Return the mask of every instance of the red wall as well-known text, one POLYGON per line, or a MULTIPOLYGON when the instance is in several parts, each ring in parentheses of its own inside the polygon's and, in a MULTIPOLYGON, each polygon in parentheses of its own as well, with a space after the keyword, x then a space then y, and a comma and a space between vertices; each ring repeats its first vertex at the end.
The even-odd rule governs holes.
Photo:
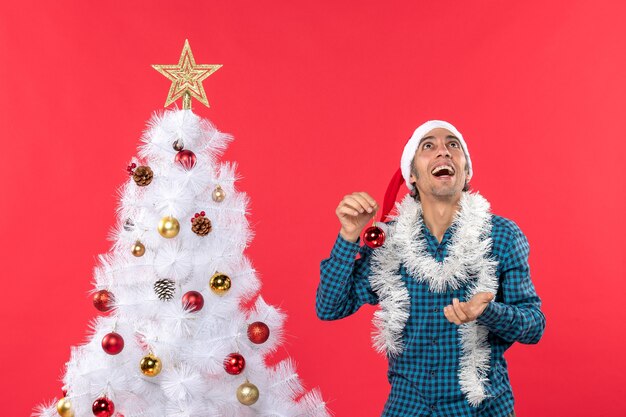
POLYGON ((432 117, 454 122, 467 139, 475 169, 472 186, 490 200, 496 213, 516 220, 530 239, 533 280, 544 303, 548 327, 538 346, 515 345, 507 354, 519 416, 626 416, 623 301, 626 288, 624 265, 624 109, 626 61, 625 13, 623 2, 416 2, 355 2, 165 1, 115 2, 70 1, 40 2, 25 0, 0 4, 1 257, 2 299, 0 303, 3 415, 27 415, 36 403, 60 395, 59 377, 71 346, 83 342, 89 320, 96 315, 88 296, 96 254, 108 251, 107 233, 114 222, 117 188, 125 179, 125 166, 136 150, 145 121, 164 104, 169 83, 149 65, 175 63, 188 37, 198 63, 225 64, 205 82, 212 109, 195 106, 197 112, 237 138, 224 157, 239 162, 240 188, 252 197, 250 220, 257 234, 248 252, 263 281, 262 296, 288 313, 286 345, 280 354, 293 357, 308 388, 319 386, 336 417, 379 416, 388 391, 385 362, 368 345, 373 308, 367 307, 343 321, 319 322, 313 310, 319 263, 328 254, 339 228, 333 211, 343 194, 365 190, 381 201, 387 182, 397 168, 403 145, 416 126, 432 117))

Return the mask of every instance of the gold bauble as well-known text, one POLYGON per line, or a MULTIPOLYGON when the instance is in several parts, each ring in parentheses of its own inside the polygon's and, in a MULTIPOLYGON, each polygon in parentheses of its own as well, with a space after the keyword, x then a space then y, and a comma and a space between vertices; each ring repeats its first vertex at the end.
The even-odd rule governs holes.
POLYGON ((226 275, 217 271, 211 278, 209 284, 212 291, 218 295, 223 295, 230 289, 231 285, 231 279, 226 275))
POLYGON ((222 202, 225 198, 225 193, 223 189, 218 185, 217 185, 212 194, 212 199, 216 202, 222 202))
POLYGON ((165 216, 159 221, 158 228, 160 235, 166 238, 172 238, 177 236, 180 230, 180 225, 178 220, 172 216, 165 216))
POLYGON ((253 384, 246 380, 246 382, 240 385, 237 390, 237 398, 239 401, 241 403, 248 406, 253 405, 259 398, 259 391, 257 387, 253 384))
POLYGON ((72 408, 71 403, 69 399, 65 397, 63 397, 58 401, 57 406, 57 410, 58 414, 62 417, 72 417, 74 416, 74 412, 72 408))
POLYGON ((144 255, 145 253, 145 247, 140 241, 136 241, 133 245, 131 250, 132 254, 136 257, 140 257, 144 255))
POLYGON ((151 377, 155 377, 161 372, 162 366, 160 359, 152 354, 147 354, 149 355, 143 357, 140 362, 140 368, 142 373, 147 376, 151 377))

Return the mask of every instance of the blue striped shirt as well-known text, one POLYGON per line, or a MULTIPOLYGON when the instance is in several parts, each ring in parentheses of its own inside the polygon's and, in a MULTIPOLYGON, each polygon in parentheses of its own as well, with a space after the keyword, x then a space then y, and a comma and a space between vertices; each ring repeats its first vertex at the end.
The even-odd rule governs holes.
MULTIPOLYGON (((388 358, 388 379, 392 388, 383 412, 383 417, 416 416, 482 416, 505 417, 513 411, 514 400, 503 353, 515 342, 533 344, 539 342, 545 327, 545 318, 540 309, 541 303, 531 280, 528 261, 529 247, 526 237, 513 221, 492 215, 492 258, 498 261, 496 274, 499 281, 499 288, 495 300, 489 304, 477 321, 488 328, 491 353, 489 380, 486 390, 488 397, 477 407, 469 406, 461 390, 458 379, 460 348, 457 326, 446 319, 442 310, 456 298, 466 302, 467 286, 439 293, 430 291, 427 283, 411 278, 403 265, 399 271, 411 297, 410 315, 403 332, 404 352, 396 358, 388 358)), ((371 248, 347 241, 338 235, 329 257, 321 262, 320 283, 317 290, 316 309, 318 317, 323 320, 337 320, 354 313, 365 303, 376 305, 379 299, 369 284, 371 248)), ((450 240, 455 230, 455 223, 446 231, 440 243, 422 222, 423 233, 419 237, 426 239, 428 253, 441 263, 447 257, 450 240)))

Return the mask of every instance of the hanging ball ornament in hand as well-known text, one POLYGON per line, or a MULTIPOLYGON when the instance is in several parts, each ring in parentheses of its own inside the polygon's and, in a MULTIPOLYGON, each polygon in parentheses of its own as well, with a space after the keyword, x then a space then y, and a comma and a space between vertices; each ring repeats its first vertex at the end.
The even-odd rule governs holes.
POLYGON ((270 333, 269 327, 263 322, 258 321, 249 325, 247 330, 247 334, 250 341, 256 344, 261 344, 267 341, 269 337, 270 333))
POLYGON ((218 295, 222 296, 230 289, 231 285, 231 279, 226 275, 222 273, 218 272, 211 277, 209 284, 212 291, 218 295))
POLYGON ((259 397, 259 391, 257 387, 253 384, 246 380, 246 381, 238 387, 237 392, 237 398, 239 402, 245 405, 249 406, 255 404, 259 397))
POLYGON ((95 417, 111 417, 115 411, 115 407, 113 401, 112 401, 106 397, 101 397, 96 399, 92 405, 92 411, 95 417))
POLYGON ((213 201, 218 202, 218 203, 223 201, 224 200, 226 195, 224 191, 220 186, 221 185, 217 185, 213 191, 212 193, 212 197, 213 201))
POLYGON ((379 227, 374 225, 367 228, 364 233, 363 236, 364 243, 371 248, 377 248, 383 245, 385 241, 385 232, 379 227))
POLYGON ((162 366, 160 359, 154 355, 150 353, 142 358, 140 362, 140 369, 143 374, 149 377, 155 377, 161 372, 162 366))
POLYGON ((113 301, 114 301, 112 293, 108 291, 103 289, 96 292, 93 297, 93 303, 96 309, 102 312, 106 312, 111 310, 113 301))
POLYGON ((62 417, 74 417, 74 411, 73 411, 71 403, 69 399, 65 397, 62 397, 57 403, 57 413, 62 417))
POLYGON ((111 355, 117 355, 123 350, 124 346, 124 340, 120 334, 113 332, 106 334, 103 338, 101 342, 103 350, 107 353, 111 355))
POLYGON ((189 291, 183 295, 182 301, 183 307, 187 310, 191 312, 195 312, 201 310, 204 304, 204 300, 202 294, 196 291, 189 291))
POLYGON ((175 158, 175 162, 179 163, 185 170, 190 170, 195 166, 196 162, 196 155, 192 151, 188 150, 182 150, 177 153, 175 158))
POLYGON ((172 216, 164 216, 159 222, 158 227, 158 231, 160 235, 166 238, 172 238, 176 237, 179 233, 180 229, 180 225, 178 220, 172 216))
POLYGON ((136 241, 133 245, 131 250, 132 254, 136 257, 140 257, 144 255, 145 253, 145 247, 140 241, 136 241))
POLYGON ((238 375, 244 370, 245 366, 245 359, 241 354, 237 353, 231 353, 225 358, 224 363, 224 368, 227 373, 231 375, 238 375))

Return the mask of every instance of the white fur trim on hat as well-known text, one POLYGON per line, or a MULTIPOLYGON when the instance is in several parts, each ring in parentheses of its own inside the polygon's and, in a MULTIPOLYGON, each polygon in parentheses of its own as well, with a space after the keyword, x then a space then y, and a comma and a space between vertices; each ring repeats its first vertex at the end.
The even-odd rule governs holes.
POLYGON ((412 189, 410 181, 411 169, 411 163, 421 140, 427 133, 436 128, 443 128, 448 130, 456 136, 460 140, 462 148, 466 158, 470 178, 473 174, 472 166, 469 151, 461 133, 451 124, 445 121, 437 120, 430 120, 419 126, 415 131, 405 146, 401 159, 401 167, 402 175, 408 188, 412 189))

